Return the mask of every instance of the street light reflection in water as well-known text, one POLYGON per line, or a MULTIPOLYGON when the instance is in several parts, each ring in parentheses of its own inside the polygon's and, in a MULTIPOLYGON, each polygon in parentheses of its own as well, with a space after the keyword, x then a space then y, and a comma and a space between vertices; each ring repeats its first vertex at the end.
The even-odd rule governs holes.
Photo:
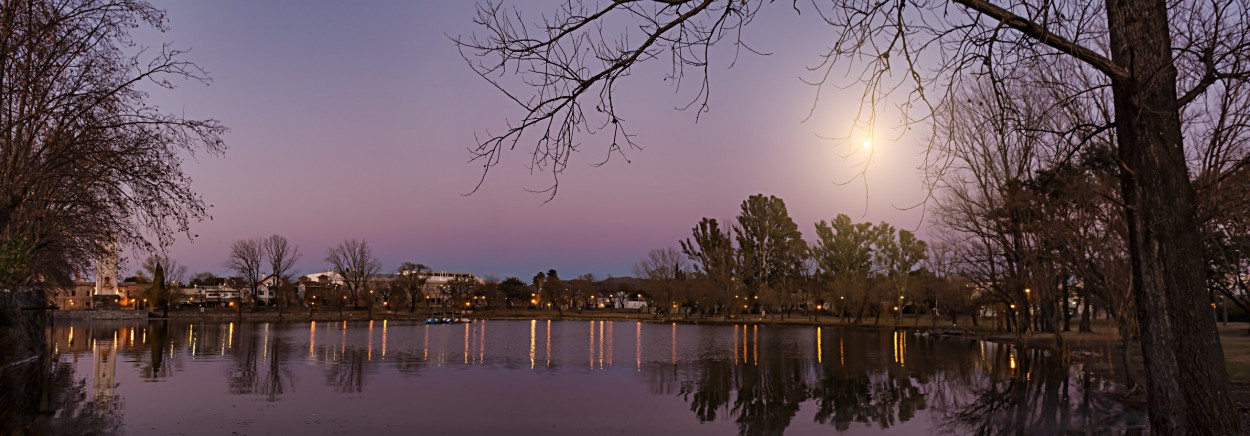
MULTIPOLYGON (((477 321, 462 325, 426 325, 414 321, 231 323, 59 323, 52 329, 54 356, 22 385, 0 386, 8 412, 33 410, 29 420, 11 420, 69 432, 221 434, 244 428, 250 433, 322 434, 342 430, 388 434, 419 432, 584 434, 610 427, 627 433, 716 434, 877 434, 1125 432, 1147 426, 1144 413, 1118 403, 1114 373, 1101 374, 1067 366, 1043 352, 968 339, 924 337, 903 331, 760 325, 695 325, 625 321, 477 321), (613 354, 634 354, 633 365, 613 367, 613 354), (206 355, 194 352, 200 348, 219 352, 206 355), (632 327, 617 332, 616 323, 632 327)), ((0 434, 20 433, 33 427, 0 428, 0 434)))

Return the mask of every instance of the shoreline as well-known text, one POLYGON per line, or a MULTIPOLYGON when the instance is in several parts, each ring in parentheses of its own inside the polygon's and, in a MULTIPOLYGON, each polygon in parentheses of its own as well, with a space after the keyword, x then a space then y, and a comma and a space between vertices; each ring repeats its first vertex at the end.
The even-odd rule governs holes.
MULTIPOLYGON (((705 317, 655 314, 632 311, 600 310, 561 313, 548 310, 504 308, 492 308, 458 316, 475 320, 531 320, 599 321, 603 320, 694 325, 764 325, 830 327, 853 329, 914 332, 919 335, 974 339, 1054 351, 1059 350, 1056 334, 1031 332, 1023 336, 994 329, 992 319, 985 319, 981 325, 975 326, 951 324, 947 318, 935 323, 927 317, 906 316, 902 322, 895 323, 892 319, 880 323, 866 322, 842 322, 842 318, 826 315, 814 318, 810 315, 795 314, 783 317, 752 315, 726 318, 722 316, 705 317)), ((145 320, 150 321, 177 320, 272 322, 397 320, 424 321, 433 316, 428 308, 419 309, 415 312, 402 311, 375 311, 371 314, 366 310, 319 310, 300 309, 279 311, 275 309, 245 310, 213 308, 202 312, 196 309, 175 309, 170 311, 168 318, 161 317, 159 313, 122 309, 95 309, 53 312, 57 321, 77 319, 126 320, 145 320)), ((1119 335, 1112 326, 1096 325, 1093 332, 1062 332, 1063 342, 1072 348, 1119 344, 1119 335)))

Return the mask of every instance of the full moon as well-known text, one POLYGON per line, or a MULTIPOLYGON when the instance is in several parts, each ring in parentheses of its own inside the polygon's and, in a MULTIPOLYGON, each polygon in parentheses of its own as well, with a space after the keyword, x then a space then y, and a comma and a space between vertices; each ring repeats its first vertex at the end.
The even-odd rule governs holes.
POLYGON ((871 140, 865 140, 863 143, 862 148, 865 149, 869 149, 872 147, 872 143, 871 140))

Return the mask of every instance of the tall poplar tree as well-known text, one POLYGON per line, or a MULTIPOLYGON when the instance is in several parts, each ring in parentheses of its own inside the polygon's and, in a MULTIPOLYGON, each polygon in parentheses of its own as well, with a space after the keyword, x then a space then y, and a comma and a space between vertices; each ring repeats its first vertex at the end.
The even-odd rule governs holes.
POLYGON ((789 215, 783 200, 777 197, 756 194, 743 201, 734 231, 741 259, 738 276, 755 298, 764 300, 763 304, 773 303, 779 293, 788 292, 791 278, 799 276, 803 261, 807 254, 807 249, 797 225, 789 215))

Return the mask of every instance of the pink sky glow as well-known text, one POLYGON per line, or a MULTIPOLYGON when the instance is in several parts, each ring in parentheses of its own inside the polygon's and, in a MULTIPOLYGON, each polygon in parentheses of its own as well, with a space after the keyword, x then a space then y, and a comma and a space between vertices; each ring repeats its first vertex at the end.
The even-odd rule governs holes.
MULTIPOLYGON (((194 240, 180 238, 169 253, 193 272, 211 271, 221 275, 231 241, 279 233, 299 245, 305 255, 296 267, 302 274, 326 269, 325 249, 347 238, 367 239, 389 273, 403 260, 423 263, 437 269, 528 279, 536 272, 556 268, 565 279, 589 272, 601 277, 627 275, 649 249, 675 246, 703 216, 730 221, 747 195, 762 193, 781 197, 809 241, 816 221, 845 213, 859 220, 886 221, 911 230, 920 225, 920 210, 898 211, 924 198, 918 175, 920 140, 887 131, 876 135, 867 183, 836 184, 850 177, 864 154, 816 137, 846 134, 861 89, 827 89, 810 121, 803 123, 816 92, 800 81, 831 37, 810 13, 797 17, 789 4, 768 5, 745 35, 754 48, 772 55, 744 54, 730 70, 731 50, 713 58, 711 109, 695 123, 695 112, 674 110, 691 99, 693 87, 676 90, 661 78, 666 64, 639 68, 621 84, 625 119, 645 148, 596 168, 607 152, 603 142, 588 136, 561 179, 559 195, 552 201, 524 190, 546 188, 550 174, 528 172, 529 154, 521 146, 506 155, 478 192, 465 197, 479 178, 480 164, 467 163, 475 132, 497 130, 522 113, 465 65, 448 37, 473 33, 473 2, 211 1, 155 3, 168 11, 170 32, 141 31, 136 37, 146 46, 168 41, 209 72, 214 81, 209 87, 187 82, 172 92, 153 92, 152 101, 166 110, 220 120, 230 128, 225 156, 187 158, 184 168, 211 209, 212 220, 193 225, 194 240)), ((535 1, 523 3, 534 15, 551 10, 535 1)))

